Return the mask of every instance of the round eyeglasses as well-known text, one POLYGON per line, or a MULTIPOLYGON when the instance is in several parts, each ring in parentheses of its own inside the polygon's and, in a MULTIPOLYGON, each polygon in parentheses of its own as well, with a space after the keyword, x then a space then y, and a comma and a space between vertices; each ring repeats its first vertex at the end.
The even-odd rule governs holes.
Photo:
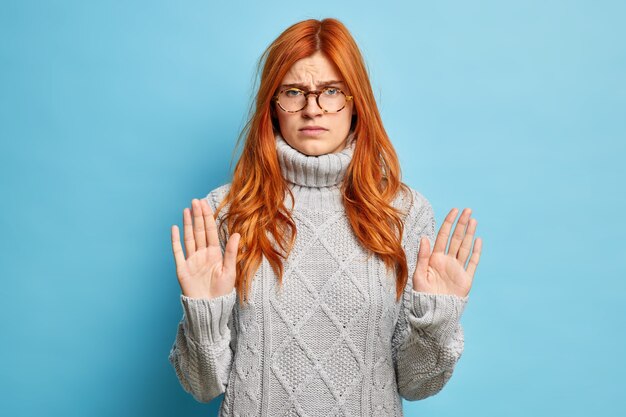
POLYGON ((292 87, 280 91, 277 95, 273 96, 273 101, 275 101, 282 110, 291 113, 295 113, 300 111, 306 107, 308 100, 308 96, 311 94, 315 95, 317 104, 325 113, 335 113, 340 111, 346 106, 347 102, 353 99, 353 95, 346 95, 341 89, 334 87, 326 87, 321 90, 306 92, 298 88, 292 87))

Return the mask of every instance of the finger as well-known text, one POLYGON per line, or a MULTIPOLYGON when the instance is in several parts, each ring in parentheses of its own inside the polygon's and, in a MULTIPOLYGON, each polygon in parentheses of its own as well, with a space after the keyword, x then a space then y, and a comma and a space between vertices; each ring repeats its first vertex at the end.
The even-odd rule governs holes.
POLYGON ((224 273, 228 273, 229 275, 236 276, 236 262, 239 246, 240 237, 240 233, 234 233, 228 240, 225 248, 223 269, 224 273))
POLYGON ((477 222, 475 218, 470 218, 468 224, 467 230, 464 238, 458 252, 457 258, 461 263, 464 268, 470 252, 472 243, 477 225, 477 222))
POLYGON ((462 212, 458 220, 453 234, 449 246, 448 253, 456 258, 458 255, 458 251, 461 244, 465 235, 466 229, 469 219, 471 215, 471 208, 465 208, 462 212))
POLYGON ((414 273, 414 281, 416 276, 419 279, 425 279, 428 269, 430 254, 430 244, 429 239, 425 236, 423 236, 420 241, 416 269, 414 273))
POLYGON ((444 220, 442 225, 437 235, 433 249, 433 253, 440 252, 444 252, 446 248, 450 234, 451 227, 456 216, 458 211, 456 208, 452 208, 444 220))
POLYGON ((185 208, 183 211, 183 223, 184 233, 185 251, 188 258, 195 253, 196 249, 195 239, 193 231, 193 227, 192 223, 191 212, 189 208, 185 208))
POLYGON ((198 199, 192 199, 192 208, 193 228, 196 246, 196 250, 204 249, 207 245, 206 240, 206 236, 204 222, 201 205, 198 199))
POLYGON ((217 232, 217 227, 212 210, 208 203, 205 199, 201 200, 202 209, 204 220, 204 225, 206 233, 208 246, 219 246, 219 238, 217 232))
POLYGON ((176 266, 176 271, 182 270, 186 263, 185 258, 180 240, 179 228, 174 224, 171 229, 171 234, 172 248, 176 266))
POLYGON ((194 254, 196 250, 195 240, 194 236, 190 210, 186 207, 183 212, 184 237, 185 245, 185 249, 187 254, 187 258, 194 254))
POLYGON ((469 276, 473 279, 480 257, 482 250, 482 238, 476 238, 472 255, 469 261, 468 268, 467 266, 466 270, 469 276))

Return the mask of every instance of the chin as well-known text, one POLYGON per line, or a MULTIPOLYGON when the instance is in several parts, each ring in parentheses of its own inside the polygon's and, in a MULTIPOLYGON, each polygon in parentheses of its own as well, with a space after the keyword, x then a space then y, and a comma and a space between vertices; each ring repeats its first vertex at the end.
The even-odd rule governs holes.
POLYGON ((289 143, 291 147, 308 156, 318 156, 330 153, 339 147, 341 143, 329 143, 331 142, 328 138, 308 137, 309 136, 303 137, 299 135, 296 135, 296 139, 292 140, 284 139, 289 143))
POLYGON ((297 148, 296 149, 300 151, 300 152, 309 156, 319 156, 330 152, 331 151, 322 146, 318 146, 318 144, 310 143, 308 144, 302 144, 297 148))

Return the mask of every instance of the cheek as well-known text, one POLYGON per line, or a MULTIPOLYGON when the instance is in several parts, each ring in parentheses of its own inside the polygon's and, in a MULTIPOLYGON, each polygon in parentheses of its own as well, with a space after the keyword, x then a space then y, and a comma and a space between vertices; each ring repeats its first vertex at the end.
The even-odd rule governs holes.
POLYGON ((280 126, 284 129, 288 129, 294 125, 295 121, 295 119, 294 114, 289 114, 284 112, 280 112, 278 115, 278 119, 280 126))
POLYGON ((342 112, 340 120, 341 125, 348 126, 350 126, 352 121, 353 113, 352 115, 352 110, 348 108, 345 108, 342 112))

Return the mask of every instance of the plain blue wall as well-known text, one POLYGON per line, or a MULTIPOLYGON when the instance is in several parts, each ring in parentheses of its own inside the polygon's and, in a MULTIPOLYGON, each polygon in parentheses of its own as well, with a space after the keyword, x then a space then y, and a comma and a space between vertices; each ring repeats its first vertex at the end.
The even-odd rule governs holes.
POLYGON ((420 402, 405 402, 406 416, 624 416, 626 251, 625 201, 626 65, 624 1, 454 1, 390 3, 354 1, 318 1, 314 4, 274 2, 146 1, 3 1, 0 13, 1 262, 2 332, 0 379, 1 413, 7 416, 216 416, 221 397, 208 404, 198 403, 181 389, 167 358, 182 312, 170 243, 170 226, 181 223, 182 208, 229 179, 229 162, 251 100, 256 63, 262 51, 286 27, 305 18, 337 17, 352 31, 365 56, 384 123, 401 158, 405 182, 424 194, 433 204, 439 226, 450 207, 472 207, 485 246, 464 317, 466 348, 451 380, 440 394, 420 402))

